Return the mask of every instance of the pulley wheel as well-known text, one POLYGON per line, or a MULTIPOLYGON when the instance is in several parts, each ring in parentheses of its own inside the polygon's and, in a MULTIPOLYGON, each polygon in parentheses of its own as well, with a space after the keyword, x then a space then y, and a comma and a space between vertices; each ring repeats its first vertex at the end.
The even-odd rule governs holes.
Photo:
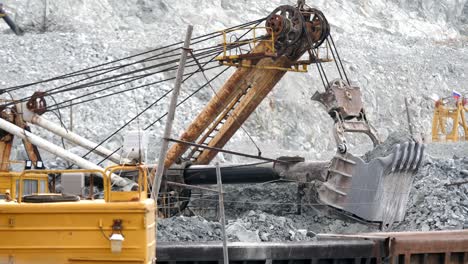
POLYGON ((312 8, 302 9, 304 16, 307 33, 309 34, 312 43, 309 43, 311 49, 318 48, 326 40, 330 33, 330 28, 329 24, 327 20, 322 12, 316 9, 312 8))
POLYGON ((304 23, 304 19, 302 13, 296 8, 292 6, 287 5, 283 5, 275 9, 268 17, 266 21, 266 27, 270 27, 275 34, 275 48, 278 54, 281 55, 285 53, 287 49, 295 45, 301 38, 303 31, 304 23))

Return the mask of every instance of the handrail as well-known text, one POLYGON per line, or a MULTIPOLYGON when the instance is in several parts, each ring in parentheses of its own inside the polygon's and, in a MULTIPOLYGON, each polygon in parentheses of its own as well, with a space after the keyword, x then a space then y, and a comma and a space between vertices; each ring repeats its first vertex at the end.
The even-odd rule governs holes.
POLYGON ((85 169, 79 169, 59 170, 44 170, 40 169, 42 170, 24 170, 19 176, 19 185, 18 190, 16 190, 18 194, 18 203, 22 203, 23 189, 23 177, 25 177, 25 175, 39 173, 45 174, 58 173, 100 173, 103 175, 103 179, 105 178, 104 174, 105 173, 99 170, 85 169))
POLYGON ((105 193, 106 202, 110 201, 110 195, 112 191, 111 188, 112 187, 111 182, 111 175, 115 173, 118 170, 125 171, 129 171, 137 169, 139 171, 138 176, 138 197, 140 201, 142 198, 142 191, 144 192, 146 193, 148 189, 147 182, 147 175, 146 170, 144 170, 142 166, 128 165, 115 165, 113 166, 107 167, 104 172, 105 172, 107 177, 106 178, 105 182, 107 182, 107 184, 104 188, 108 187, 105 193), (142 186, 143 186, 143 190, 142 190, 142 186))
POLYGON ((110 199, 111 187, 112 187, 111 180, 112 175, 118 170, 130 171, 133 170, 138 170, 138 186, 139 200, 143 199, 142 198, 142 192, 147 192, 148 188, 147 183, 147 174, 143 167, 139 165, 113 165, 115 166, 106 167, 103 171, 95 169, 78 169, 56 170, 24 170, 19 176, 19 184, 17 192, 18 194, 18 203, 22 203, 23 189, 23 180, 26 176, 30 174, 34 174, 71 173, 80 173, 101 174, 103 179, 104 187, 104 200, 109 203, 110 199))
POLYGON ((227 48, 229 45, 236 44, 247 44, 252 43, 255 45, 259 42, 263 42, 270 43, 269 49, 270 48, 273 54, 274 52, 275 54, 275 44, 274 46, 275 38, 274 33, 271 27, 261 26, 257 26, 253 27, 247 27, 232 29, 220 31, 223 35, 223 57, 227 57, 227 48), (242 30, 251 30, 254 37, 250 40, 242 41, 228 42, 227 39, 227 34, 233 32, 237 31, 241 31, 242 30), (263 39, 257 38, 257 32, 256 34, 257 29, 266 29, 266 30, 271 32, 271 39, 263 39))

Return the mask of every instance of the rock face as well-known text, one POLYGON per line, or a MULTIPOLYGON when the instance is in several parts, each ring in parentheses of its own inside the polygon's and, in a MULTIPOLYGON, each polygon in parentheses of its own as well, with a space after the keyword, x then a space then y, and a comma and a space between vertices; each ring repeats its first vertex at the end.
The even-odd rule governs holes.
MULTIPOLYGON (((408 128, 404 116, 404 97, 408 98, 416 133, 429 135, 434 102, 427 97, 434 93, 444 97, 456 88, 462 90, 466 82, 468 54, 462 28, 466 27, 466 1, 445 0, 441 1, 362 1, 321 0, 308 3, 322 9, 331 24, 333 36, 351 81, 362 89, 367 115, 384 140, 392 131, 408 128)), ((7 65, 2 72, 0 89, 67 73, 182 40, 188 23, 195 25, 194 36, 199 35, 267 16, 276 6, 283 4, 295 4, 294 1, 261 1, 237 3, 221 0, 196 1, 132 0, 117 4, 113 1, 32 0, 28 1, 4 0, 5 7, 27 32, 25 37, 19 38, 8 32, 6 25, 0 24, 0 30, 4 30, 0 60, 1 65, 7 65)), ((299 155, 311 159, 325 159, 332 155, 335 144, 330 132, 332 121, 316 102, 309 100, 316 90, 324 91, 315 68, 311 67, 310 74, 289 73, 251 116, 244 126, 259 146, 265 156, 299 155)), ((173 83, 167 82, 74 107, 74 131, 96 141, 103 139, 170 88, 173 83), (111 105, 124 106, 110 109, 111 105)), ((213 94, 207 87, 182 105, 174 126, 174 134, 179 135, 213 94)), ((167 102, 160 102, 132 124, 132 128, 144 127, 161 115, 167 108, 167 102)), ((239 131, 225 148, 251 153, 255 148, 243 131, 239 131)), ((37 90, 47 90, 67 83, 64 79, 14 91, 11 96, 22 98, 37 90)), ((156 159, 162 127, 159 122, 151 128, 153 146, 149 151, 150 160, 156 159)), ((149 83, 173 76, 174 72, 153 75, 140 81, 116 87, 111 90, 128 89, 142 83, 149 83)), ((204 77, 196 75, 184 84, 181 96, 186 96, 205 82, 204 77)), ((364 137, 349 137, 350 150, 359 148, 363 144, 370 147, 370 141, 364 137)), ((64 94, 58 94, 53 97, 59 102, 82 95, 85 91, 71 91, 64 94)), ((113 149, 121 145, 123 130, 105 145, 113 149)), ((324 65, 330 80, 338 77, 333 62, 324 65)), ((229 70, 211 85, 219 88, 233 71, 229 70)), ((245 161, 238 157, 219 154, 220 161, 235 162, 245 161)), ((69 124, 68 109, 61 109, 63 122, 69 124)), ((194 48, 220 43, 222 39, 213 39, 208 43, 194 48)), ((206 71, 209 78, 215 75, 220 69, 206 71)), ((59 144, 60 139, 40 133, 59 144)), ((46 117, 58 121, 55 114, 47 113, 46 117)), ((62 166, 59 160, 48 166, 62 166)), ((93 96, 104 95, 107 91, 93 96)))

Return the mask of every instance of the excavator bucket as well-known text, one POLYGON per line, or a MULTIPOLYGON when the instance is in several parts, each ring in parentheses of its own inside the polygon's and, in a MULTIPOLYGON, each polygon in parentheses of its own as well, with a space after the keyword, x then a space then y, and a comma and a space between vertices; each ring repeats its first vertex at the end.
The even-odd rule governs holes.
POLYGON ((395 145, 388 155, 366 161, 349 153, 345 133, 363 133, 369 136, 375 146, 382 146, 379 139, 375 130, 368 121, 363 105, 361 92, 359 87, 350 85, 347 81, 338 79, 329 83, 324 93, 316 92, 311 99, 321 103, 335 122, 333 130, 338 150, 329 167, 326 179, 321 185, 318 191, 318 197, 321 202, 352 214, 357 217, 369 222, 380 222, 383 229, 389 228, 396 221, 402 221, 406 211, 406 206, 414 175, 420 166, 424 151, 424 144, 412 141, 395 145))
POLYGON ((421 164, 425 148, 424 144, 416 142, 408 142, 395 145, 391 153, 383 157, 373 159, 368 162, 349 153, 343 154, 337 154, 333 159, 328 171, 327 179, 321 186, 318 191, 318 197, 321 202, 352 214, 357 217, 370 222, 380 222, 383 230, 391 227, 394 222, 402 221, 406 211, 406 207, 414 176, 421 164))

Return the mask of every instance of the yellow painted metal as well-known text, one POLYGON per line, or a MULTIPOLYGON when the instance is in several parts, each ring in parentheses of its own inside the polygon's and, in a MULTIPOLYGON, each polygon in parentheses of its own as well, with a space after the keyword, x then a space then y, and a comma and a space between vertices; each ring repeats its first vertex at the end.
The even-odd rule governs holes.
POLYGON ((242 63, 222 62, 223 65, 228 66, 240 67, 251 68, 261 69, 274 70, 286 71, 297 72, 307 72, 308 70, 308 65, 304 64, 299 65, 295 64, 288 68, 284 67, 268 66, 263 66, 253 65, 249 63, 242 63))
MULTIPOLYGON (((69 170, 63 171, 49 170, 39 171, 43 174, 69 172, 100 173, 104 178, 104 199, 84 200, 75 202, 37 203, 26 203, 19 198, 17 202, 0 201, 0 256, 0 262, 4 260, 14 264, 28 263, 142 263, 149 264, 154 262, 156 245, 155 236, 156 227, 155 220, 155 209, 154 199, 147 199, 147 179, 146 170, 138 166, 115 166, 106 169, 104 173, 92 170, 69 170), (138 190, 127 192, 112 191, 110 177, 111 173, 117 173, 122 170, 138 170, 138 190), (117 232, 125 236, 121 253, 112 253, 109 239, 112 234, 117 232), (113 228, 115 220, 122 220, 122 231, 113 228)), ((38 174, 38 170, 19 173, 14 176, 20 179, 27 179, 38 174)), ((20 186, 19 193, 23 192, 20 186)))
POLYGON ((468 111, 468 107, 466 106, 467 98, 462 98, 456 101, 455 107, 448 107, 443 99, 436 102, 435 107, 432 125, 432 142, 453 141, 451 142, 460 141, 468 141, 468 126, 466 118, 466 112, 468 111), (463 131, 463 135, 460 138, 459 134, 460 130, 463 131), (451 125, 451 129, 447 126, 451 125))
POLYGON ((275 40, 275 36, 273 32, 270 27, 257 26, 253 27, 244 27, 227 30, 221 31, 223 38, 223 44, 222 42, 223 50, 223 56, 219 56, 214 59, 220 61, 227 60, 238 59, 240 54, 228 54, 228 46, 232 45, 241 44, 253 44, 254 47, 261 43, 265 43, 265 49, 269 55, 274 55, 276 51, 275 50, 275 46, 274 44, 275 40), (245 41, 237 41, 233 42, 227 41, 228 35, 230 33, 238 31, 247 31, 248 29, 253 33, 253 38, 245 41), (264 30, 269 30, 272 32, 270 37, 267 39, 261 39, 257 38, 257 30, 261 29, 264 30))
POLYGON ((42 193, 49 193, 48 184, 48 175, 45 173, 41 173, 42 171, 35 172, 37 173, 31 173, 26 176, 22 177, 23 173, 19 172, 0 172, 0 195, 5 194, 6 190, 10 190, 11 197, 17 197, 18 191, 16 187, 17 180, 19 182, 18 186, 22 186, 25 180, 33 181, 37 181, 38 190, 42 193), (40 190, 39 187, 43 184, 45 190, 40 190))
POLYGON ((330 62, 334 60, 330 57, 330 48, 328 40, 327 42, 326 40, 325 44, 317 48, 317 59, 321 61, 319 62, 330 62), (320 58, 320 54, 322 54, 321 50, 325 50, 325 56, 324 58, 320 58))

